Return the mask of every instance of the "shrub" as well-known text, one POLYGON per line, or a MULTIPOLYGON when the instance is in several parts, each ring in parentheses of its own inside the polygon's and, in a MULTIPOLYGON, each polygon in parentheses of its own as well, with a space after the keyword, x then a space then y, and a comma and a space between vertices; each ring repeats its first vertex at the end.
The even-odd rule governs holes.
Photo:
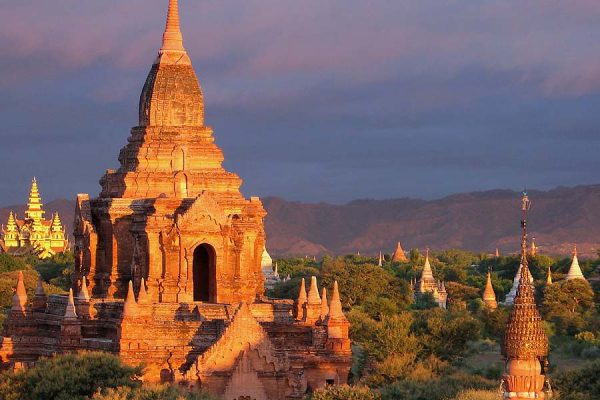
POLYGON ((468 390, 458 394, 454 400, 498 400, 502 397, 497 391, 473 390, 468 390))
POLYGON ((308 398, 312 400, 376 400, 380 399, 379 394, 364 386, 358 386, 340 385, 338 386, 327 386, 327 387, 315 390, 308 398))
POLYGON ((192 392, 187 392, 173 386, 151 386, 138 388, 126 387, 112 388, 104 391, 103 394, 100 390, 92 396, 90 400, 211 400, 213 397, 204 392, 200 392, 196 391, 192 392))
POLYGON ((7 400, 82 400, 101 390, 120 387, 139 387, 141 383, 138 378, 144 373, 141 366, 133 367, 124 365, 117 356, 105 353, 90 352, 75 354, 67 354, 45 359, 40 359, 33 368, 15 373, 8 373, 0 377, 0 398, 7 400))

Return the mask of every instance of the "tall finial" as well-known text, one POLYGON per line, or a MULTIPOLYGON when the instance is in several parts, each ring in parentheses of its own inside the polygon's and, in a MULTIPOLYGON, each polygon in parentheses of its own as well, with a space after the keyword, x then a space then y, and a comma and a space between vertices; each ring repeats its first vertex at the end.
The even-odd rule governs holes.
MULTIPOLYGON (((522 264, 525 268, 522 270, 527 270, 528 265, 527 258, 527 214, 531 206, 531 203, 529 199, 526 191, 524 190, 522 200, 522 210, 523 214, 521 222, 522 231, 521 250, 521 258, 522 264)), ((528 274, 529 271, 522 271, 522 274, 528 274)))
POLYGON ((169 0, 168 12, 165 31, 163 35, 163 43, 160 52, 185 52, 183 45, 183 37, 180 28, 180 20, 179 15, 178 0, 169 0))

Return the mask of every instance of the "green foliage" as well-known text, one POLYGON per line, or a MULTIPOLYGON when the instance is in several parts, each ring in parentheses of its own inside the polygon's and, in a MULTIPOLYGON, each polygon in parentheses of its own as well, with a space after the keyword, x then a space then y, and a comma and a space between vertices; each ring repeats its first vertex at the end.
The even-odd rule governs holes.
POLYGON ((598 377, 600 373, 600 361, 596 361, 581 368, 573 370, 569 370, 558 374, 554 377, 552 381, 554 389, 560 393, 560 400, 595 400, 600 398, 600 381, 598 377))
POLYGON ((17 258, 5 253, 0 253, 0 271, 1 273, 27 269, 28 265, 24 261, 22 258, 17 258))
POLYGON ((307 399, 314 400, 377 400, 381 398, 379 394, 365 386, 359 386, 339 385, 337 386, 327 386, 327 387, 315 390, 307 399))
POLYGON ((556 282, 552 285, 545 288, 543 301, 541 309, 544 318, 554 324, 558 334, 564 334, 573 335, 585 329, 587 323, 586 320, 595 312, 594 299, 594 293, 587 281, 576 279, 574 280, 556 282))
POLYGON ((196 391, 190 392, 184 391, 176 387, 168 385, 163 386, 125 387, 112 388, 96 392, 91 398, 91 400, 210 400, 215 398, 204 392, 196 391))
POLYGON ((424 347, 424 353, 434 355, 443 360, 450 361, 454 361, 463 357, 468 347, 467 345, 469 341, 475 341, 479 339, 482 326, 479 322, 468 313, 464 312, 450 312, 437 308, 419 313, 416 317, 411 329, 414 334, 420 337, 419 341, 424 347))
POLYGON ((74 255, 70 252, 65 252, 63 253, 59 253, 46 260, 41 261, 35 265, 35 268, 46 282, 50 282, 52 285, 57 286, 67 291, 71 286, 71 277, 74 267, 74 255))
POLYGON ((91 396, 100 389, 123 387, 139 387, 141 383, 139 379, 143 373, 142 366, 132 367, 123 364, 117 356, 105 353, 83 352, 85 353, 61 355, 46 359, 39 360, 33 368, 14 373, 6 373, 0 377, 0 398, 7 400, 79 400, 91 396))

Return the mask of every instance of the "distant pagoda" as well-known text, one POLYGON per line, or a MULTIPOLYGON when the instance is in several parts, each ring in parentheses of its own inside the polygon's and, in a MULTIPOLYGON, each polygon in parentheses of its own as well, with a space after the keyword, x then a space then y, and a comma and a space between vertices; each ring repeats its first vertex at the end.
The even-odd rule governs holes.
POLYGON ((0 247, 5 251, 11 254, 17 255, 34 254, 41 258, 48 258, 57 253, 64 252, 69 246, 67 236, 58 213, 54 213, 50 221, 44 218, 45 211, 43 209, 43 205, 35 176, 32 181, 28 204, 24 219, 18 219, 14 212, 10 210, 6 226, 4 226, 0 233, 0 247))
POLYGON ((400 242, 397 242, 397 245, 393 254, 392 259, 393 262, 401 262, 403 263, 408 261, 408 258, 407 258, 403 249, 400 242))
POLYGON ((425 262, 421 276, 414 288, 415 296, 423 295, 427 293, 431 293, 434 299, 438 304, 439 308, 447 308, 447 294, 444 282, 439 282, 434 278, 429 259, 429 250, 427 250, 425 262))
POLYGON ((483 301, 487 308, 494 310, 498 307, 496 296, 492 285, 491 276, 491 271, 488 271, 487 276, 487 280, 483 295, 483 301))
POLYGON ((525 400, 546 398, 545 386, 547 367, 548 345, 548 339, 543 329, 541 318, 536 306, 534 295, 534 288, 531 282, 527 258, 527 212, 530 206, 529 198, 524 193, 522 203, 523 217, 522 224, 521 259, 520 278, 513 306, 507 322, 502 350, 502 354, 505 359, 505 372, 502 378, 502 386, 505 399, 525 400))
POLYGON ((573 252, 573 257, 572 262, 570 268, 566 277, 566 281, 567 280, 579 279, 586 280, 582 272, 578 261, 578 256, 577 249, 575 246, 573 252))

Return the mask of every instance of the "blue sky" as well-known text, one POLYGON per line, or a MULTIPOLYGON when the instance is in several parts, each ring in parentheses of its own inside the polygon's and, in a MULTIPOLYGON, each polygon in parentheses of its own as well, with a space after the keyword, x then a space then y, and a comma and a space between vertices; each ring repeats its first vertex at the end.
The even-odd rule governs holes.
MULTIPOLYGON (((225 152, 225 166, 243 177, 245 195, 278 196, 293 200, 343 202, 357 198, 440 197, 456 192, 502 188, 551 188, 556 186, 598 183, 600 136, 600 2, 591 0, 562 2, 497 0, 478 2, 470 0, 443 1, 275 0, 180 0, 183 36, 205 94, 206 122, 214 128, 216 140, 225 152)), ((99 193, 98 181, 105 169, 117 167, 117 154, 136 122, 139 91, 160 45, 167 0, 41 0, 0 1, 0 205, 24 202, 32 175, 37 175, 44 199, 73 198, 77 192, 99 193)))

